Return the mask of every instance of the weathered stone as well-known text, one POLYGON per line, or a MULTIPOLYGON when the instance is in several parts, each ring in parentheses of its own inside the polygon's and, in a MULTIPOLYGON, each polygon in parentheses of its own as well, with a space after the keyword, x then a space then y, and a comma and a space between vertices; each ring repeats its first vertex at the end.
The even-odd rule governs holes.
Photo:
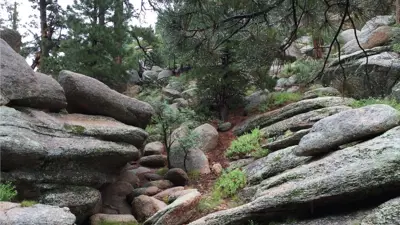
POLYGON ((157 141, 156 142, 152 142, 145 145, 143 152, 144 157, 145 156, 152 155, 161 155, 164 150, 164 146, 161 142, 157 141))
POLYGON ((147 103, 138 100, 133 98, 130 98, 111 89, 101 82, 93 78, 80 74, 64 70, 60 72, 59 81, 65 92, 68 103, 68 112, 73 113, 80 113, 100 115, 110 116, 124 123, 142 128, 144 128, 150 121, 151 117, 154 112, 153 108, 147 103))
POLYGON ((139 151, 134 146, 122 143, 117 143, 100 140, 90 137, 79 136, 79 129, 77 134, 72 134, 67 132, 62 123, 50 115, 40 111, 22 108, 18 111, 12 108, 2 106, 0 109, 0 130, 1 162, 2 178, 16 183, 18 188, 26 188, 21 184, 56 184, 86 186, 90 186, 98 188, 104 184, 112 181, 113 177, 117 176, 121 168, 129 161, 137 160, 139 157, 139 151))
POLYGON ((17 203, 5 202, 1 201, 0 204, 0 224, 5 225, 22 225, 35 224, 58 225, 74 225, 76 217, 71 213, 69 209, 65 207, 61 208, 56 206, 52 206, 40 204, 35 204, 32 206, 27 207, 23 207, 17 203))
POLYGON ((128 225, 137 225, 137 221, 133 215, 127 214, 111 215, 113 214, 96 214, 90 217, 90 225, 103 225, 104 223, 109 224, 128 225))
POLYGON ((182 126, 173 131, 171 135, 171 140, 175 140, 171 147, 171 151, 169 156, 170 158, 171 167, 176 168, 180 168, 186 171, 190 172, 194 171, 199 172, 203 174, 207 174, 211 172, 210 171, 208 160, 204 152, 199 149, 195 148, 189 150, 186 156, 186 164, 184 161, 185 157, 185 152, 180 149, 178 139, 183 137, 188 134, 189 130, 188 130, 187 126, 182 126), (187 165, 185 169, 185 164, 187 165))
POLYGON ((180 92, 176 90, 172 89, 163 88, 162 91, 163 95, 164 95, 169 98, 176 99, 176 98, 180 98, 182 97, 180 92))
POLYGON ((170 70, 163 70, 158 74, 158 78, 159 80, 161 79, 165 79, 173 75, 172 71, 170 70))
POLYGON ((254 161, 243 168, 247 178, 247 182, 250 184, 256 184, 267 178, 274 176, 289 169, 295 168, 308 162, 312 157, 300 157, 293 154, 293 150, 294 150, 296 146, 293 146, 271 153, 265 157, 254 161))
POLYGON ((152 66, 151 71, 160 72, 163 70, 161 67, 157 66, 152 66))
POLYGON ((156 80, 158 77, 158 72, 154 71, 144 71, 142 75, 143 76, 143 80, 156 80))
POLYGON ((328 67, 321 78, 324 85, 328 85, 340 90, 347 96, 350 96, 358 99, 374 97, 380 97, 389 95, 393 86, 400 78, 400 59, 399 54, 391 52, 371 53, 366 53, 370 55, 367 58, 361 50, 350 57, 345 56, 341 57, 341 65, 337 65, 338 61, 333 62, 333 65, 328 67), (342 65, 345 70, 347 75, 343 76, 342 65), (366 75, 366 70, 368 71, 368 75, 366 75), (355 60, 351 60, 351 58, 355 58, 355 60), (357 57, 362 57, 358 59, 357 57))
POLYGON ((135 217, 140 222, 144 221, 152 216, 157 212, 161 210, 167 206, 164 202, 149 196, 144 195, 140 195, 133 200, 132 205, 132 212, 135 217))
POLYGON ((197 191, 193 191, 181 197, 180 197, 171 204, 159 211, 151 217, 144 222, 144 225, 155 225, 176 224, 183 224, 191 220, 191 219, 195 214, 197 205, 201 198, 201 194, 197 191))
POLYGON ((161 201, 164 201, 165 203, 166 198, 168 201, 169 196, 176 192, 184 190, 184 187, 180 186, 176 187, 175 187, 167 189, 153 196, 155 198, 161 201))
POLYGON ((198 190, 196 189, 183 189, 185 190, 177 191, 175 192, 170 194, 168 197, 168 203, 172 203, 173 202, 179 198, 193 192, 198 192, 198 190))
POLYGON ((127 70, 127 74, 129 75, 128 81, 128 84, 141 84, 142 82, 142 80, 139 75, 138 71, 137 71, 133 69, 128 71, 127 70))
POLYGON ((68 207, 71 211, 76 217, 76 223, 80 224, 90 216, 100 211, 101 201, 101 195, 99 191, 95 189, 87 187, 66 187, 68 188, 45 192, 40 199, 40 203, 62 207, 68 207))
POLYGON ((187 174, 183 169, 177 168, 173 168, 169 170, 168 171, 165 175, 165 179, 171 181, 174 185, 179 186, 184 186, 188 183, 189 179, 188 175, 187 174))
POLYGON ((376 135, 378 135, 400 124, 400 113, 395 109, 387 105, 379 104, 371 105, 356 109, 345 111, 321 120, 314 125, 308 134, 303 137, 295 151, 295 154, 301 156, 310 156, 317 155, 334 150, 341 145, 376 135))
POLYGON ((312 127, 316 122, 322 119, 338 113, 345 111, 353 109, 347 106, 333 106, 330 107, 319 109, 296 115, 290 118, 283 120, 261 129, 261 133, 266 137, 273 137, 279 135, 283 135, 287 131, 295 131, 312 127))
POLYGON ((354 100, 349 98, 333 97, 319 97, 321 98, 310 99, 304 100, 287 105, 279 109, 251 117, 234 127, 234 132, 236 136, 241 135, 252 130, 257 127, 262 128, 280 121, 308 111, 328 107, 344 105, 350 105, 354 100))
POLYGON ((118 177, 118 181, 123 181, 128 183, 134 188, 138 188, 140 184, 140 181, 139 177, 132 171, 129 170, 121 172, 120 176, 118 177))
POLYGON ((358 37, 361 31, 353 29, 348 29, 343 31, 339 34, 339 37, 338 37, 341 42, 345 44, 350 41, 355 39, 357 34, 358 37))
POLYGON ((132 202, 133 199, 138 196, 143 195, 151 196, 156 195, 156 194, 161 192, 162 190, 159 188, 155 186, 151 186, 149 187, 139 188, 135 189, 127 196, 127 200, 130 202, 132 202))
POLYGON ((223 172, 223 168, 221 164, 219 163, 214 163, 211 168, 212 168, 212 172, 216 175, 218 176, 223 172))
POLYGON ((41 109, 47 109, 51 111, 58 111, 67 107, 67 101, 63 89, 57 81, 48 75, 36 72, 35 74, 38 84, 37 89, 38 87, 38 94, 27 98, 12 100, 12 104, 31 107, 41 109))
POLYGON ((163 176, 160 175, 155 173, 145 173, 144 176, 148 181, 153 181, 160 180, 164 179, 163 176))
POLYGON ((167 157, 163 155, 148 155, 150 156, 145 156, 141 158, 140 157, 139 164, 146 167, 154 168, 158 168, 166 166, 167 162, 167 157))
POLYGON ((118 142, 122 142, 134 145, 138 148, 141 148, 146 139, 149 135, 143 129, 127 125, 116 120, 112 118, 103 116, 95 116, 79 114, 50 114, 64 124, 64 128, 70 133, 77 135, 89 136, 108 141, 118 142))
POLYGON ((303 99, 308 99, 320 97, 325 96, 340 96, 341 94, 337 89, 330 87, 321 87, 323 88, 318 88, 308 91, 304 93, 303 99))
POLYGON ((274 151, 289 147, 291 146, 298 145, 302 137, 309 133, 310 129, 304 129, 293 133, 293 132, 286 133, 273 140, 272 142, 269 142, 262 146, 262 147, 267 149, 271 151, 274 151))
POLYGON ((377 225, 396 224, 400 224, 400 197, 396 197, 398 198, 393 199, 382 204, 380 206, 373 210, 373 212, 368 215, 362 220, 360 225, 377 225))
POLYGON ((232 126, 233 125, 229 122, 225 122, 223 123, 218 125, 218 131, 224 132, 229 130, 232 126))
POLYGON ((260 106, 262 104, 267 101, 268 101, 269 97, 269 91, 267 90, 263 90, 265 91, 260 90, 255 92, 249 96, 248 95, 245 99, 246 104, 245 106, 245 110, 248 112, 255 110, 257 110, 260 106))
POLYGON ((130 209, 129 203, 127 202, 126 198, 131 192, 132 194, 133 189, 132 185, 130 183, 123 181, 117 181, 117 182, 107 185, 102 192, 103 209, 102 212, 108 214, 129 214, 131 210, 130 209))
POLYGON ((218 139, 219 135, 216 129, 211 125, 207 123, 197 127, 192 131, 198 135, 198 139, 197 146, 201 151, 206 152, 210 151, 215 149, 215 148, 218 144, 218 139))
POLYGON ((185 108, 189 106, 189 102, 183 98, 177 98, 173 100, 173 103, 176 103, 179 109, 180 108, 185 108))
POLYGON ((305 206, 312 204, 312 208, 341 206, 348 204, 372 199, 381 193, 390 194, 398 193, 400 186, 400 173, 398 169, 400 165, 400 127, 396 127, 380 136, 349 148, 334 152, 320 159, 290 170, 265 180, 258 186, 258 190, 252 201, 238 207, 213 213, 189 224, 192 225, 212 225, 241 224, 254 218, 261 219, 265 222, 270 222, 285 215, 289 216, 296 212, 306 214, 311 212, 305 206))
POLYGON ((155 181, 151 181, 143 185, 143 187, 147 187, 154 186, 162 190, 163 190, 173 187, 174 185, 171 181, 167 180, 159 180, 155 181))
POLYGON ((5 105, 14 100, 20 100, 27 99, 38 96, 40 91, 38 78, 33 71, 26 62, 24 58, 13 50, 3 39, 0 39, 0 49, 1 55, 0 66, 1 70, 0 77, 0 87, 2 99, 2 105, 5 105))

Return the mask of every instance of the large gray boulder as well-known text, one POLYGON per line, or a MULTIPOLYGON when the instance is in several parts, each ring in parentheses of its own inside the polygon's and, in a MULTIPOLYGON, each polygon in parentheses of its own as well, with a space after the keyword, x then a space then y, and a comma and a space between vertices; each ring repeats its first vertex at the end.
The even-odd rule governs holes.
POLYGON ((345 44, 346 43, 350 41, 355 39, 357 34, 357 38, 360 34, 360 31, 358 30, 352 29, 348 29, 346 30, 341 32, 338 37, 341 42, 345 44))
POLYGON ((100 193, 96 190, 106 184, 111 183, 117 179, 122 168, 129 162, 139 159, 139 150, 132 145, 121 142, 117 143, 81 135, 84 127, 78 126, 71 131, 65 128, 63 123, 55 117, 40 111, 22 108, 18 111, 12 108, 1 106, 0 111, 0 135, 1 157, 1 169, 2 181, 9 181, 15 184, 21 199, 35 199, 47 204, 70 207, 71 211, 80 219, 89 216, 89 212, 94 211, 95 203, 99 199, 100 193), (74 208, 80 206, 79 210, 74 208))
POLYGON ((243 168, 244 174, 245 172, 247 178, 247 182, 252 185, 256 184, 267 178, 274 176, 289 169, 291 169, 304 164, 308 162, 312 157, 307 157, 297 156, 293 154, 293 150, 294 150, 296 146, 292 146, 269 154, 269 155, 263 158, 258 159, 244 167, 243 168))
POLYGON ((161 80, 161 79, 165 79, 173 75, 172 71, 170 70, 162 70, 158 75, 158 79, 161 80))
POLYGON ((317 155, 334 150, 344 144, 349 143, 380 134, 400 124, 400 112, 390 106, 381 104, 375 104, 356 109, 348 110, 326 118, 315 123, 310 132, 302 138, 298 146, 295 151, 295 154, 301 156, 310 156, 317 155))
POLYGON ((195 216, 197 209, 197 205, 201 198, 201 194, 197 191, 192 191, 176 199, 175 201, 156 213, 151 217, 144 222, 144 225, 155 225, 176 224, 184 224, 188 222, 192 218, 195 216))
POLYGON ((58 225, 75 225, 75 217, 68 208, 61 208, 59 207, 40 204, 36 204, 32 206, 26 207, 22 207, 20 203, 5 202, 1 201, 0 204, 0 224, 5 225, 22 225, 35 224, 58 225))
POLYGON ((130 98, 111 89, 101 82, 93 78, 80 74, 65 70, 60 72, 59 81, 65 92, 68 103, 68 112, 72 113, 74 112, 79 113, 110 116, 124 123, 142 128, 144 128, 150 121, 151 117, 154 112, 153 108, 147 103, 138 100, 133 98, 130 98))
POLYGON ((143 152, 144 157, 145 156, 152 155, 161 155, 164 150, 164 146, 162 142, 157 141, 155 142, 151 142, 145 145, 143 152))
POLYGON ((265 91, 260 90, 253 93, 245 98, 246 105, 245 106, 245 110, 248 112, 253 110, 257 110, 261 105, 262 104, 268 101, 269 97, 269 91, 267 90, 263 90, 265 91))
POLYGON ((215 225, 240 224, 253 219, 258 219, 268 223, 284 216, 289 216, 296 212, 302 213, 303 216, 311 214, 313 209, 317 209, 325 207, 339 207, 347 204, 356 203, 362 204, 366 199, 370 200, 382 193, 386 195, 398 193, 400 185, 400 173, 398 169, 400 165, 400 127, 396 127, 376 138, 343 150, 334 152, 320 159, 290 170, 265 180, 259 185, 252 201, 238 207, 217 212, 210 214, 189 224, 192 225, 215 225))
POLYGON ((24 58, 13 50, 3 39, 0 39, 0 50, 1 54, 0 65, 1 70, 0 77, 0 86, 1 104, 5 105, 12 101, 19 100, 27 99, 38 96, 40 91, 40 85, 37 77, 34 72, 29 66, 26 62, 24 58))
POLYGON ((241 135, 252 130, 257 127, 262 128, 285 119, 295 116, 295 115, 307 112, 311 110, 334 106, 346 105, 350 105, 354 100, 349 98, 333 97, 319 97, 321 98, 310 99, 304 100, 287 105, 279 109, 251 117, 239 124, 234 127, 233 131, 235 135, 241 135))
POLYGON ((93 214, 99 213, 101 206, 101 195, 99 191, 93 188, 85 187, 74 187, 65 187, 54 190, 48 190, 44 191, 39 201, 44 204, 52 205, 62 207, 68 207, 71 211, 76 217, 76 223, 81 224, 93 214))
POLYGON ((396 53, 387 51, 387 47, 378 47, 367 51, 368 57, 365 57, 363 51, 359 51, 347 56, 343 55, 340 60, 335 60, 326 70, 322 78, 323 83, 342 91, 344 95, 353 97, 358 99, 374 97, 380 97, 389 95, 393 86, 400 78, 400 56, 396 53), (343 76, 343 71, 341 65, 345 69, 346 77, 343 76), (368 74, 366 74, 366 70, 368 70, 368 74))
POLYGON ((330 116, 344 111, 350 110, 353 108, 346 106, 333 106, 330 107, 319 109, 296 115, 287 119, 283 120, 261 129, 261 133, 266 137, 272 137, 283 134, 287 131, 294 131, 302 129, 310 128, 318 121, 322 119, 330 116))
POLYGON ((4 40, 15 52, 19 53, 22 43, 22 38, 18 31, 2 27, 0 30, 0 38, 4 40))
POLYGON ((131 84, 140 84, 142 83, 142 79, 140 78, 139 74, 136 70, 132 69, 132 70, 127 71, 127 73, 129 76, 128 83, 131 84))
POLYGON ((144 71, 142 75, 144 81, 150 81, 157 80, 158 76, 158 73, 160 72, 153 71, 149 70, 151 71, 144 71))
POLYGON ((208 158, 202 150, 196 147, 188 150, 186 157, 184 157, 186 153, 182 150, 180 146, 179 139, 185 137, 190 132, 186 126, 181 126, 172 132, 171 137, 173 143, 171 147, 171 151, 169 156, 170 158, 171 167, 176 168, 180 168, 188 172, 199 172, 203 174, 207 174, 211 172, 209 166, 208 158), (184 167, 186 163, 186 168, 184 167), (186 158, 186 162, 185 163, 185 158, 186 158))
POLYGON ((193 132, 198 135, 197 136, 198 138, 197 147, 204 152, 208 152, 215 149, 217 147, 219 135, 217 130, 211 125, 207 123, 194 128, 193 132))

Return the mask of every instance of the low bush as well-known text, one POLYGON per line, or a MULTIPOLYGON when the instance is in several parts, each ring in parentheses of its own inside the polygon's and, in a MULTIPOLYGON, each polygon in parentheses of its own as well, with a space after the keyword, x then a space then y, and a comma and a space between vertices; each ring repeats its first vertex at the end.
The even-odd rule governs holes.
POLYGON ((272 93, 271 96, 270 104, 271 104, 274 106, 280 106, 285 104, 288 103, 299 101, 302 97, 303 96, 299 93, 280 92, 276 92, 278 93, 272 93))
POLYGON ((7 183, 1 183, 0 186, 0 201, 10 201, 14 199, 17 195, 17 191, 15 190, 15 186, 11 183, 9 182, 5 182, 7 183))
POLYGON ((354 108, 358 108, 363 107, 368 105, 379 104, 385 104, 390 106, 400 111, 400 103, 393 99, 380 99, 370 98, 368 99, 362 99, 354 101, 351 105, 354 108))
POLYGON ((261 147, 260 142, 262 139, 261 135, 261 131, 258 129, 253 129, 252 132, 241 136, 232 142, 230 146, 227 150, 226 155, 227 157, 232 159, 235 158, 243 158, 247 156, 259 156, 264 154, 262 153, 264 153, 268 154, 261 147))
POLYGON ((304 84, 309 82, 319 73, 322 68, 323 64, 323 60, 298 60, 290 64, 285 64, 283 68, 281 73, 281 77, 289 77, 295 75, 296 75, 297 81, 298 83, 302 83, 304 84))
POLYGON ((229 197, 233 197, 237 192, 239 190, 245 187, 247 182, 245 173, 240 169, 239 168, 231 171, 225 171, 217 180, 214 185, 213 191, 213 195, 217 197, 219 196, 223 198, 229 197))

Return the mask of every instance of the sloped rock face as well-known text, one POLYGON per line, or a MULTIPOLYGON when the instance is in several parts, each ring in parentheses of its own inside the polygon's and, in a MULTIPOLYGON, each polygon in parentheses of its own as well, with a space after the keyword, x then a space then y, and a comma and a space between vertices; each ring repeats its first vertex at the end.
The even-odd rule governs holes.
POLYGON ((84 75, 68 71, 60 71, 59 81, 65 92, 68 103, 68 112, 73 113, 79 113, 109 116, 114 118, 117 120, 127 124, 143 128, 150 122, 151 117, 154 112, 153 108, 147 103, 126 96, 111 89, 106 85, 95 79, 84 75))
MULTIPOLYGON (((28 108, 19 108, 19 110, 3 106, 0 109, 0 129, 1 167, 2 179, 16 184, 20 199, 35 199, 47 204, 69 206, 80 222, 90 215, 100 200, 100 192, 96 189, 107 183, 111 183, 117 179, 120 171, 128 162, 139 158, 139 150, 131 144, 120 142, 119 143, 98 139, 93 136, 84 136, 85 126, 66 127, 64 121, 56 116, 28 108), (74 210, 78 205, 85 209, 74 210), (98 196, 93 198, 89 201, 87 196, 98 196), (78 197, 83 193, 85 197, 78 197), (82 201, 77 203, 74 201, 82 201)), ((102 138, 101 131, 97 136, 102 138)))
POLYGON ((333 97, 322 97, 318 98, 304 100, 294 103, 285 106, 279 109, 262 114, 251 117, 234 127, 234 131, 235 135, 241 135, 248 132, 257 127, 262 128, 280 121, 294 116, 298 114, 304 113, 309 111, 327 107, 346 105, 350 105, 354 100, 349 98, 333 97))
POLYGON ((378 207, 372 212, 368 215, 362 220, 361 225, 375 225, 396 224, 400 224, 400 197, 399 197, 384 203, 378 207))
POLYGON ((395 127, 380 136, 365 142, 332 153, 322 158, 267 179, 260 183, 257 187, 257 191, 252 202, 238 207, 210 214, 189 224, 194 225, 206 225, 240 224, 251 219, 259 219, 265 222, 271 222, 279 216, 288 216, 298 213, 310 214, 310 203, 315 210, 330 207, 373 199, 383 193, 386 195, 398 193, 400 185, 400 136, 400 127, 395 127))
POLYGON ((292 131, 296 131, 302 129, 306 129, 311 127, 318 121, 322 119, 341 112, 346 111, 351 109, 351 107, 345 106, 332 106, 334 107, 329 107, 315 110, 300 114, 287 119, 283 120, 261 129, 261 131, 265 137, 271 137, 282 134, 288 130, 292 131))
POLYGON ((256 184, 267 178, 274 176, 289 169, 302 165, 309 161, 310 161, 311 157, 301 157, 294 155, 293 151, 297 146, 292 146, 282 150, 271 153, 267 156, 263 158, 257 160, 244 167, 243 170, 247 177, 247 182, 250 184, 256 184))
POLYGON ((295 154, 301 156, 307 156, 318 155, 335 149, 341 145, 372 136, 380 134, 400 124, 400 112, 393 108, 387 105, 378 104, 376 105, 372 105, 339 113, 321 120, 316 123, 312 128, 309 134, 305 135, 301 140, 298 147, 295 151, 295 154))
POLYGON ((20 225, 35 224, 58 225, 75 225, 75 217, 68 208, 61 208, 59 207, 40 204, 36 204, 32 206, 28 207, 23 207, 18 203, 4 202, 0 202, 0 224, 7 225, 20 225))
POLYGON ((144 222, 144 225, 164 225, 179 224, 183 224, 190 220, 192 216, 194 216, 196 211, 196 207, 201 198, 201 194, 197 191, 193 191, 176 199, 172 204, 171 204, 156 213, 151 217, 144 222))
POLYGON ((215 148, 218 144, 218 139, 219 135, 217 131, 212 125, 208 124, 204 124, 200 126, 195 128, 193 132, 195 132, 198 136, 198 148, 204 152, 207 152, 215 149, 215 148))

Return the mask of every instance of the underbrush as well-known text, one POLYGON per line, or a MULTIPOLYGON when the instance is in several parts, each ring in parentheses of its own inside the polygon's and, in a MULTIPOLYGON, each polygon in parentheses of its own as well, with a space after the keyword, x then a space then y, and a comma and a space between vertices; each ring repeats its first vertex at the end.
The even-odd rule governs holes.
POLYGON ((0 186, 0 201, 10 201, 14 199, 17 195, 17 191, 15 190, 15 186, 11 183, 9 182, 5 182, 7 183, 1 183, 0 186))
POLYGON ((309 60, 298 60, 290 64, 285 64, 283 68, 281 73, 281 77, 285 77, 287 78, 291 76, 296 75, 297 81, 298 83, 302 83, 302 84, 310 82, 320 71, 322 68, 323 64, 323 60, 313 60, 307 59, 309 60))
POLYGON ((363 99, 354 101, 351 105, 354 108, 358 108, 363 107, 368 105, 379 104, 385 104, 390 106, 400 111, 400 103, 393 99, 380 99, 370 98, 368 99, 363 99))
POLYGON ((262 103, 259 107, 260 112, 265 112, 271 109, 271 108, 275 108, 283 105, 301 100, 302 96, 300 93, 279 92, 278 92, 274 92, 276 93, 271 93, 269 98, 267 102, 262 103))
POLYGON ((233 159, 240 158, 244 158, 250 156, 257 158, 260 158, 266 156, 270 152, 266 149, 262 148, 260 143, 262 139, 261 132, 259 129, 253 129, 252 132, 241 136, 232 142, 230 146, 225 153, 228 158, 233 159))
POLYGON ((237 197, 237 192, 245 187, 247 182, 245 173, 239 169, 237 169, 230 171, 225 171, 216 181, 210 194, 202 198, 198 206, 198 210, 201 212, 208 212, 215 209, 223 203, 227 203, 228 205, 233 207, 238 205, 240 201, 237 197))

